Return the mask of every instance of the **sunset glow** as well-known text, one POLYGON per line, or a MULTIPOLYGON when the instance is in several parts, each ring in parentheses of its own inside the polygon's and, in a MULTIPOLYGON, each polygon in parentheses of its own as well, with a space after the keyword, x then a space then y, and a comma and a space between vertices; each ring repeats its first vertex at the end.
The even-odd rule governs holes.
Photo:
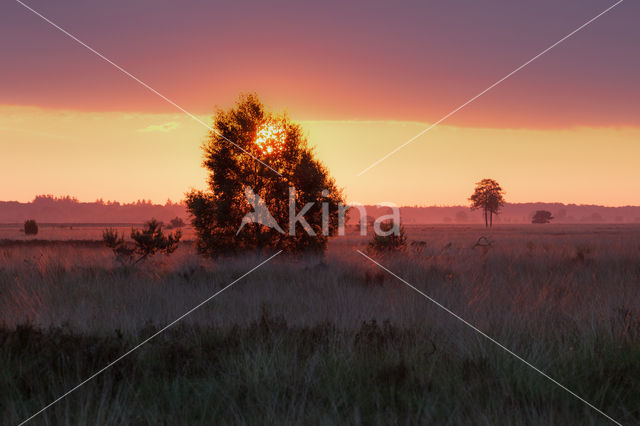
POLYGON ((269 119, 261 125, 257 132, 256 140, 255 142, 258 148, 263 155, 268 156, 280 152, 284 147, 286 139, 286 129, 281 123, 273 119, 269 119))
MULTIPOLYGON (((418 4, 403 8, 381 3, 364 15, 356 4, 344 4, 330 28, 325 23, 335 17, 335 10, 316 4, 280 6, 255 5, 250 14, 239 4, 199 3, 185 9, 145 1, 120 7, 107 3, 89 6, 77 1, 63 7, 35 0, 31 6, 208 125, 217 108, 230 108, 240 92, 257 92, 271 113, 287 115, 302 126, 302 131, 351 201, 374 203, 384 200, 410 205, 466 204, 470 184, 490 174, 508 189, 510 201, 557 201, 613 205, 640 204, 640 171, 635 164, 640 144, 638 52, 637 4, 626 2, 562 43, 363 176, 356 174, 603 10, 602 3, 590 0, 560 6, 551 0, 536 2, 536 6, 477 2, 460 7, 445 1, 436 8, 418 4), (119 37, 113 37, 113 22, 118 22, 119 37), (226 17, 211 26, 211 16, 226 17)), ((6 53, 0 81, 0 180, 21 184, 4 186, 0 199, 29 201, 37 194, 73 195, 86 202, 101 198, 123 201, 181 199, 189 188, 203 185, 201 144, 208 129, 17 3, 9 2, 0 15, 0 50, 6 53), (136 167, 123 167, 134 160, 136 167)), ((257 131, 255 154, 272 157, 282 149, 284 131, 271 119, 257 131)))

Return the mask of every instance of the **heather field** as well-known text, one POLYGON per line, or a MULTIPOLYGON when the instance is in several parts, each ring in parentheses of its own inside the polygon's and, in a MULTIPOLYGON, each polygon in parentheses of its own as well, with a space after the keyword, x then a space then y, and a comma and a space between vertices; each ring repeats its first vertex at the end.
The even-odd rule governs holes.
MULTIPOLYGON (((497 226, 490 232, 478 226, 407 226, 410 243, 402 253, 367 253, 367 238, 353 233, 331 240, 326 256, 274 258, 32 420, 32 424, 368 424, 523 424, 640 424, 640 225, 589 225, 497 226), (462 318, 576 394, 568 392, 462 322, 462 318), (358 253, 358 248, 455 314, 457 318, 358 253), (611 420, 575 396, 602 410, 611 420)), ((0 411, 3 424, 18 424, 274 254, 260 253, 216 260, 204 259, 195 253, 190 229, 179 249, 169 258, 158 256, 135 267, 124 267, 115 261, 112 253, 98 242, 102 227, 43 228, 34 242, 9 226, 0 229, 0 346, 0 411)))

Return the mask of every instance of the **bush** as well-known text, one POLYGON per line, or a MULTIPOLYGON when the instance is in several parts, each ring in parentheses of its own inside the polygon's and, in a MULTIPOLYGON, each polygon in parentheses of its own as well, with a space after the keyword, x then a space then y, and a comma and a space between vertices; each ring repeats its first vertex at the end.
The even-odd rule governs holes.
POLYGON ((405 230, 401 224, 397 225, 392 221, 386 221, 380 224, 380 229, 383 235, 374 234, 373 239, 369 242, 368 246, 371 250, 378 251, 393 251, 404 250, 407 244, 407 240, 405 230))
POLYGON ((37 235, 38 233, 38 226, 35 220, 31 219, 30 220, 26 220, 24 224, 24 231, 25 235, 37 235))
POLYGON ((132 229, 131 234, 131 238, 134 242, 134 246, 126 242, 123 235, 119 236, 116 230, 111 228, 107 229, 103 232, 103 241, 108 248, 111 248, 119 262, 126 264, 136 264, 157 253, 161 253, 168 255, 174 252, 177 248, 182 235, 180 230, 166 236, 162 231, 162 223, 154 219, 147 222, 142 230, 132 229))
POLYGON ((124 235, 119 236, 116 230, 112 228, 109 228, 103 231, 103 241, 107 247, 111 249, 115 255, 117 260, 124 264, 133 262, 133 259, 135 248, 126 243, 124 239, 124 235))
POLYGON ((167 227, 167 229, 177 229, 181 228, 185 226, 185 224, 182 218, 178 217, 174 217, 176 218, 170 220, 169 224, 167 227))
POLYGON ((535 224, 543 224, 550 223, 550 221, 554 219, 551 212, 544 210, 539 210, 537 211, 536 211, 532 218, 532 223, 535 224))

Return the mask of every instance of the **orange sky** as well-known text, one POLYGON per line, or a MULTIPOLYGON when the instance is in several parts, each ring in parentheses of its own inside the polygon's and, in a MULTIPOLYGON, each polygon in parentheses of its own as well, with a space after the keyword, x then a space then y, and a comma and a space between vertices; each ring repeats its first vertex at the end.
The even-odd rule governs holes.
MULTIPOLYGON (((427 127, 429 123, 393 121, 301 121, 320 159, 328 166, 340 186, 344 187, 350 202, 373 203, 387 201, 405 205, 465 204, 475 182, 489 176, 498 180, 507 191, 507 199, 512 202, 551 201, 613 205, 640 204, 638 189, 640 170, 636 163, 640 155, 640 127, 613 127, 557 129, 504 129, 451 126, 441 125, 359 178, 357 173, 397 145, 427 127)), ((27 201, 39 193, 70 194, 88 202, 98 198, 131 201, 143 198, 163 203, 168 198, 179 201, 189 187, 204 188, 205 173, 201 166, 201 144, 208 130, 185 115, 118 112, 86 112, 28 107, 0 106, 0 139, 13 142, 3 146, 3 154, 0 158, 0 179, 16 185, 4 185, 1 199, 27 201)))
MULTIPOLYGON (((400 7, 386 2, 301 4, 293 2, 251 3, 194 1, 181 6, 169 1, 114 2, 91 4, 75 0, 60 5, 34 0, 27 3, 208 123, 216 106, 230 107, 240 92, 256 91, 275 112, 285 109, 294 120, 301 122, 317 152, 352 202, 373 203, 384 201, 413 205, 464 204, 477 179, 495 177, 506 188, 509 202, 550 201, 615 205, 640 204, 638 154, 640 143, 640 100, 638 3, 625 2, 363 176, 355 174, 612 4, 604 0, 522 3, 453 1, 440 4, 409 2, 400 7)), ((0 200, 30 201, 36 194, 74 195, 81 200, 112 199, 121 201, 181 199, 188 187, 204 187, 200 145, 207 130, 15 2, 8 3, 0 15, 0 177, 4 183, 0 200)))

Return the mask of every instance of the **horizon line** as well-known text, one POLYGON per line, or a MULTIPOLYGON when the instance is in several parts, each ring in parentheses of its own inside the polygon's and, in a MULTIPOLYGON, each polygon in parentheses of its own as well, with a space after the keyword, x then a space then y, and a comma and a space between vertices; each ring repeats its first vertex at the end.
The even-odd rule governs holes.
MULTIPOLYGON (((8 203, 33 204, 37 197, 50 198, 55 201, 63 201, 68 200, 80 204, 93 204, 101 202, 106 205, 111 204, 129 205, 140 203, 163 207, 170 203, 173 205, 184 205, 184 199, 175 201, 169 198, 163 203, 154 201, 150 199, 141 198, 133 201, 106 200, 102 198, 98 198, 92 201, 81 200, 74 196, 68 195, 58 196, 51 194, 39 194, 29 201, 11 200, 0 200, 0 203, 8 203)), ((522 202, 505 202, 505 206, 514 205, 536 204, 551 205, 555 204, 565 206, 613 208, 640 208, 640 204, 631 204, 613 205, 586 203, 582 203, 555 201, 526 201, 522 202)), ((464 208, 469 209, 469 205, 463 204, 402 204, 396 206, 399 208, 464 208)), ((351 204, 347 203, 348 206, 356 206, 377 207, 381 203, 355 203, 351 204)), ((384 208, 384 205, 379 208, 384 208)))

